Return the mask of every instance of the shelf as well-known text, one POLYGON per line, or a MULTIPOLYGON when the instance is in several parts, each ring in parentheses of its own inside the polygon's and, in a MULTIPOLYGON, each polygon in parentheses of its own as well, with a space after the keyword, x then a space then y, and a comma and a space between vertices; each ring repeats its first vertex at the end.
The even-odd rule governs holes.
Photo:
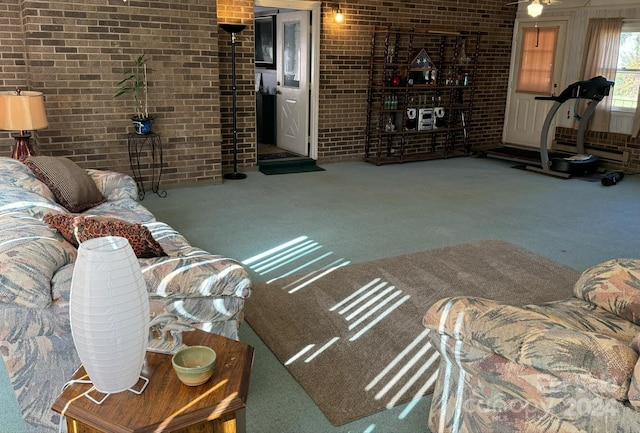
POLYGON ((467 156, 467 154, 463 152, 457 151, 447 152, 442 151, 438 152, 426 152, 404 155, 393 155, 374 157, 376 156, 365 158, 365 161, 374 163, 377 165, 396 164, 400 163, 420 161, 431 160, 444 159, 467 156))
POLYGON ((370 66, 368 80, 364 160, 378 165, 464 156, 469 154, 470 143, 469 138, 472 128, 473 105, 480 33, 457 31, 398 29, 389 28, 372 30, 370 66), (407 129, 407 126, 415 127, 439 124, 451 126, 427 129, 407 129), (401 85, 392 86, 389 81, 392 76, 401 76, 401 85), (384 108, 389 99, 396 103, 396 108, 384 108), (392 131, 383 130, 390 121, 396 128, 392 131), (408 118, 409 109, 416 109, 416 117, 408 118), (433 119, 429 110, 420 112, 421 108, 434 109, 433 119), (398 62, 399 58, 408 60, 398 62))
POLYGON ((396 91, 404 91, 413 89, 416 90, 455 90, 459 89, 462 90, 469 89, 473 86, 467 85, 450 85, 442 84, 444 85, 430 84, 418 84, 397 86, 393 86, 377 85, 375 84, 370 86, 370 89, 376 90, 393 92, 396 91))
POLYGON ((445 133, 457 131, 462 131, 467 128, 461 125, 460 126, 448 127, 441 127, 422 130, 413 130, 391 131, 367 130, 368 134, 383 136, 388 135, 415 135, 439 133, 445 133))

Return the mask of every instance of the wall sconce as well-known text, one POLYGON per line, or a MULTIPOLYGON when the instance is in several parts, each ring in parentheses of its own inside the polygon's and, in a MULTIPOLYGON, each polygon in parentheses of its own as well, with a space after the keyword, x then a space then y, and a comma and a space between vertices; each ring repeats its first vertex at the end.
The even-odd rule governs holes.
POLYGON ((540 2, 539 0, 533 0, 527 7, 527 11, 529 16, 534 17, 534 18, 540 16, 543 10, 543 6, 540 2))
POLYGON ((343 22, 344 18, 344 16, 338 4, 334 4, 332 8, 332 11, 334 18, 335 23, 339 24, 343 22))
POLYGON ((12 154, 13 158, 22 159, 35 154, 30 142, 31 135, 29 131, 37 130, 47 127, 48 123, 45 112, 43 95, 41 92, 27 91, 22 91, 18 89, 15 91, 10 91, 0 92, 0 130, 9 130, 20 131, 14 136, 15 140, 15 145, 12 154))

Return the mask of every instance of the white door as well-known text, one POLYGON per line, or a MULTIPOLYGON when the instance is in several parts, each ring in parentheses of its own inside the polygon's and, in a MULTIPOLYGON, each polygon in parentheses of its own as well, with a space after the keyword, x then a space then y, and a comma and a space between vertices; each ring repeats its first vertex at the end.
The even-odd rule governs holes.
POLYGON ((277 33, 276 37, 277 53, 276 59, 277 63, 276 81, 277 89, 277 146, 304 156, 308 156, 309 117, 309 70, 310 66, 309 21, 310 17, 309 10, 277 14, 277 33))
MULTIPOLYGON (((544 22, 521 22, 516 25, 508 94, 503 135, 503 143, 512 144, 539 149, 543 123, 554 102, 534 100, 536 96, 558 95, 563 89, 562 79, 567 21, 546 21, 544 22)), ((555 118, 549 130, 548 144, 552 142, 555 129, 555 118)))

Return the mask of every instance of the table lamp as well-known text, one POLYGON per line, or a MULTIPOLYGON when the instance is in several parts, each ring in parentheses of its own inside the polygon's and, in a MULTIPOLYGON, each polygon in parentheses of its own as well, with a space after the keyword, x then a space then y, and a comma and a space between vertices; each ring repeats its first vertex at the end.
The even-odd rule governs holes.
POLYGON ((36 154, 30 144, 30 139, 31 135, 29 131, 45 128, 48 124, 45 112, 43 96, 42 92, 26 91, 17 90, 11 91, 0 92, 0 130, 18 130, 19 134, 14 135, 15 141, 15 145, 12 153, 12 157, 18 159, 23 159, 36 154))
POLYGON ((72 276, 69 309, 71 332, 78 355, 93 386, 100 393, 105 394, 102 400, 96 400, 90 394, 85 395, 99 405, 110 394, 128 390, 140 394, 148 382, 146 378, 141 378, 145 383, 142 389, 134 389, 141 376, 149 335, 150 310, 147 288, 140 265, 127 238, 112 236, 103 236, 84 241, 80 244, 72 276))

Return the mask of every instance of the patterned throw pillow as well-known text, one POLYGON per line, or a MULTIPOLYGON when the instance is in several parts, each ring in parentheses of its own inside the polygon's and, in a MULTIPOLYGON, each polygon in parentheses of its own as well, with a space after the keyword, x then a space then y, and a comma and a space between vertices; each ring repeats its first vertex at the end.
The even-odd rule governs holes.
POLYGON ((58 230, 67 241, 78 247, 80 243, 93 238, 107 236, 118 236, 126 238, 132 246, 134 252, 138 258, 146 258, 167 256, 162 247, 152 236, 148 228, 140 224, 131 223, 114 218, 100 217, 93 217, 70 214, 44 214, 43 221, 50 226, 58 230))
POLYGON ((72 212, 80 212, 105 202, 106 200, 98 189, 95 183, 85 170, 72 161, 67 158, 62 157, 40 156, 33 156, 24 160, 25 165, 29 167, 37 178, 48 186, 56 198, 57 201, 68 210, 72 212))

